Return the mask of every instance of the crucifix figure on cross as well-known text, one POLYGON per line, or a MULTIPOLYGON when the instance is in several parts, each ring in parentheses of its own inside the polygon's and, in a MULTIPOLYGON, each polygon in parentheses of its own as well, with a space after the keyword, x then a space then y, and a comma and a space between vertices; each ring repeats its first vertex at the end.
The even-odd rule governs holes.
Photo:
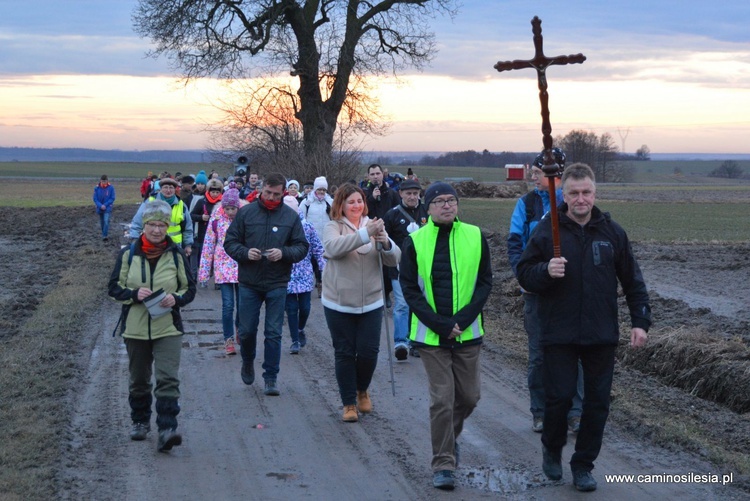
POLYGON ((550 57, 545 56, 543 50, 543 41, 541 25, 542 21, 536 16, 531 20, 535 55, 532 60, 518 60, 498 62, 493 66, 498 72, 528 68, 534 68, 537 72, 539 95, 541 106, 543 140, 544 152, 544 165, 542 169, 546 177, 550 178, 549 188, 550 200, 550 213, 552 225, 554 256, 560 258, 560 250, 559 235, 555 188, 555 178, 562 176, 562 167, 556 164, 552 153, 553 141, 551 133, 552 129, 549 117, 549 112, 546 71, 549 66, 556 65, 579 64, 585 62, 586 58, 582 53, 573 55, 550 57))

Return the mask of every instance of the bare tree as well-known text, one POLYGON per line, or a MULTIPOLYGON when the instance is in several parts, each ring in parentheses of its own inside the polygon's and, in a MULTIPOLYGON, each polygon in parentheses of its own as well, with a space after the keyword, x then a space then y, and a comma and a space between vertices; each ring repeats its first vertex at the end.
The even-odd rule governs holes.
POLYGON ((167 55, 186 80, 207 76, 236 79, 258 76, 277 76, 286 72, 298 79, 294 116, 301 124, 305 155, 325 158, 332 150, 339 117, 347 101, 356 98, 353 86, 361 76, 392 73, 409 66, 419 68, 429 62, 435 51, 434 34, 428 30, 428 19, 439 13, 454 15, 453 0, 384 0, 373 2, 358 0, 259 0, 247 2, 232 0, 140 0, 133 17, 136 31, 152 40, 156 47, 150 55, 167 55))
MULTIPOLYGON (((230 97, 222 100, 219 107, 224 113, 223 120, 209 128, 211 135, 211 149, 217 156, 235 157, 237 152, 242 152, 250 157, 250 162, 254 171, 261 173, 277 171, 303 182, 322 174, 334 182, 341 182, 355 177, 360 166, 361 149, 355 141, 359 134, 380 135, 388 127, 373 108, 377 103, 371 98, 355 96, 345 101, 331 149, 322 154, 318 152, 305 153, 302 125, 295 117, 300 101, 288 83, 275 78, 238 82, 227 90, 230 97)), ((367 94, 366 82, 361 81, 349 92, 367 94)))
POLYGON ((723 161, 720 166, 713 170, 709 175, 709 177, 713 177, 733 179, 737 179, 743 176, 743 170, 736 161, 731 160, 723 161))
POLYGON ((595 133, 581 130, 574 130, 563 136, 557 137, 554 143, 566 153, 567 163, 576 162, 582 162, 591 166, 598 182, 629 182, 633 179, 634 170, 626 165, 616 161, 618 149, 611 134, 605 133, 599 138, 595 133))
POLYGON ((637 150, 636 151, 636 159, 640 161, 646 161, 650 160, 650 156, 651 152, 649 147, 648 146, 644 144, 637 150))

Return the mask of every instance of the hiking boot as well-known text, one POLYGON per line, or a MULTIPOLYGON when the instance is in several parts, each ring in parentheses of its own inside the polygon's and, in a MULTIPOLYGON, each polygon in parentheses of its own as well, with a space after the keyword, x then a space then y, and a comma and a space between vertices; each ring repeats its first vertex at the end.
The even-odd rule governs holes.
POLYGON ((416 358, 420 358, 419 351, 413 346, 409 348, 409 356, 416 358))
POLYGON ((182 439, 181 435, 177 433, 174 429, 165 429, 159 431, 158 441, 158 445, 157 447, 158 451, 163 452, 171 450, 174 446, 178 446, 182 444, 182 439))
POLYGON ((277 386, 276 380, 270 379, 265 380, 265 384, 264 395, 269 396, 279 396, 280 392, 277 386))
POLYGON ((572 416, 568 418, 568 428, 569 432, 576 434, 579 432, 580 426, 580 416, 572 416))
POLYGON ((290 348, 290 354, 299 354, 300 352, 300 348, 301 346, 299 342, 293 342, 290 348))
POLYGON ((358 411, 364 414, 371 413, 373 409, 372 401, 367 390, 363 391, 357 391, 357 406, 358 411))
POLYGON ((147 435, 150 431, 150 424, 141 422, 133 422, 130 434, 130 439, 134 441, 142 441, 146 439, 147 435))
POLYGON ((300 348, 305 347, 307 343, 306 338, 305 332, 304 330, 300 330, 298 335, 300 348))
POLYGON ((532 431, 536 433, 542 433, 543 431, 543 417, 541 416, 535 416, 533 417, 532 426, 532 431))
POLYGON ((408 349, 406 345, 402 343, 398 343, 395 347, 394 351, 396 359, 400 361, 406 360, 406 359, 408 355, 408 349))
POLYGON ((241 371, 241 377, 244 384, 248 385, 252 385, 254 381, 255 376, 254 369, 252 362, 247 362, 243 361, 241 371))
POLYGON ((571 468, 572 473, 573 477, 573 483, 576 489, 583 492, 588 492, 596 490, 597 486, 597 482, 593 477, 590 471, 580 470, 575 470, 571 468))
POLYGON ((559 480, 562 478, 561 451, 554 452, 550 451, 543 445, 543 470, 546 476, 551 480, 559 480))
POLYGON ((225 351, 226 355, 236 355, 236 351, 233 340, 231 337, 225 340, 225 351))
POLYGON ((444 490, 453 490, 455 486, 453 474, 453 471, 449 470, 442 470, 436 471, 433 475, 433 487, 444 490))
POLYGON ((344 422, 358 422, 358 416, 357 409, 356 405, 345 405, 342 418, 344 422))

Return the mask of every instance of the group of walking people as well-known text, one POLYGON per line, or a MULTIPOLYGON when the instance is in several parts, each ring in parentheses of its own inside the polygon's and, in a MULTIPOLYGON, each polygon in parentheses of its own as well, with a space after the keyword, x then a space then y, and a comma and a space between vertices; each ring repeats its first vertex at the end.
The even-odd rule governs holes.
MULTIPOLYGON (((176 180, 160 179, 159 193, 145 200, 130 225, 133 244, 122 249, 110 278, 109 295, 122 302, 121 329, 130 359, 131 439, 144 440, 150 430, 152 393, 156 400, 159 451, 166 451, 181 443, 176 420, 179 409, 179 337, 184 331, 179 309, 194 299, 197 286, 213 279, 221 288, 223 342, 227 355, 234 355, 238 343, 241 360, 240 377, 245 385, 255 384, 260 312, 265 304, 262 365, 263 393, 278 397, 283 320, 287 313, 293 355, 307 344, 305 329, 315 284, 320 281, 320 300, 330 334, 344 422, 356 422, 375 408, 369 389, 377 365, 382 323, 392 290, 395 358, 420 357, 429 386, 433 487, 452 490, 460 457, 459 435, 480 399, 480 355, 484 332, 482 311, 493 287, 490 248, 480 229, 459 219, 459 195, 451 185, 437 181, 424 190, 416 179, 403 180, 397 193, 383 182, 383 169, 375 163, 368 168, 369 185, 365 189, 351 182, 339 186, 331 199, 323 176, 301 194, 299 182, 271 172, 244 198, 236 183, 204 182, 208 195, 191 190, 202 202, 174 195, 176 180)), ((594 174, 588 166, 574 163, 562 174, 559 214, 563 257, 553 256, 549 205, 540 176, 534 169, 535 194, 520 199, 513 216, 508 243, 510 261, 524 291, 526 328, 529 334, 529 384, 534 431, 542 432, 543 470, 550 479, 562 478, 561 455, 569 425, 578 436, 571 466, 575 486, 581 491, 597 488, 591 472, 600 448, 608 412, 615 351, 618 342, 617 285, 621 283, 632 317, 631 345, 644 345, 650 322, 648 294, 624 230, 596 207, 594 174), (582 392, 582 404, 574 399, 582 392)))

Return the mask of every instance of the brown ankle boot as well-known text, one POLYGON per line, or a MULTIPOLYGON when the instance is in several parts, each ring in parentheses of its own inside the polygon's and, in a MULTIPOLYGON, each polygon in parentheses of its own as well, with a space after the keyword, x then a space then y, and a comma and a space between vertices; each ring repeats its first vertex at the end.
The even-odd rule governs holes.
POLYGON ((364 414, 371 413, 373 409, 372 402, 370 398, 367 390, 363 391, 357 391, 357 408, 360 412, 364 414))
POLYGON ((342 418, 344 422, 357 422, 358 418, 357 407, 354 405, 345 405, 343 413, 343 418, 342 418))

